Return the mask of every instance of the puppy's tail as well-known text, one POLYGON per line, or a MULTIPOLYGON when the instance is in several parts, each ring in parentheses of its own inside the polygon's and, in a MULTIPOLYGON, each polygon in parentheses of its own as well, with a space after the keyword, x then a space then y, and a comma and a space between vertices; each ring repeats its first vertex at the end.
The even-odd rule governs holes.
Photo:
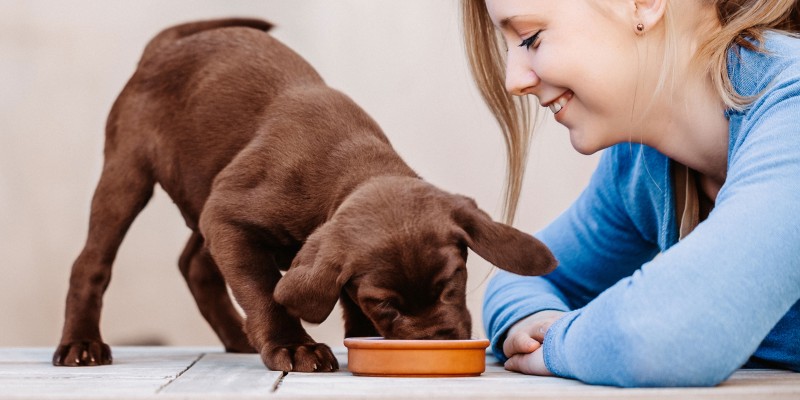
POLYGON ((191 22, 174 26, 166 29, 161 32, 150 41, 146 47, 144 53, 148 54, 152 52, 157 48, 161 46, 195 34, 201 32, 220 28, 231 27, 247 27, 267 32, 274 26, 270 23, 263 20, 251 18, 228 18, 226 19, 221 19, 191 22))

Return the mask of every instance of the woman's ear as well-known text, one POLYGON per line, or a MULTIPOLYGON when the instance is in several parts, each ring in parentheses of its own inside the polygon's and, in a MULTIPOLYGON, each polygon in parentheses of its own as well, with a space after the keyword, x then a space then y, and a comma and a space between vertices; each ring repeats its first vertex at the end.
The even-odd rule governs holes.
POLYGON ((663 19, 666 11, 667 0, 634 0, 635 10, 634 19, 632 28, 634 28, 637 33, 644 33, 663 19))
POLYGON ((556 259, 547 247, 539 240, 510 226, 492 220, 489 215, 478 208, 474 200, 457 195, 453 212, 453 221, 465 232, 464 239, 469 247, 485 260, 502 269, 521 275, 541 275, 551 272, 557 265, 556 259))
POLYGON ((289 269, 279 281, 274 292, 274 299, 288 310, 290 314, 312 323, 321 323, 328 317, 337 302, 342 288, 349 279, 349 273, 345 272, 342 258, 332 245, 333 236, 328 232, 332 229, 326 224, 310 235, 294 259, 289 269))

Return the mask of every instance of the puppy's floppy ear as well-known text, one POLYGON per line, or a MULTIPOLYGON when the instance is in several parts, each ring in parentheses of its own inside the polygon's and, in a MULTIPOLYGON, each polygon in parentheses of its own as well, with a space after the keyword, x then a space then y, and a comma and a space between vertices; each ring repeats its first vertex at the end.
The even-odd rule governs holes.
POLYGON ((500 268, 521 275, 543 275, 555 269, 557 262, 550 250, 539 240, 510 226, 493 221, 490 216, 478 208, 473 199, 456 195, 453 216, 454 222, 464 230, 466 244, 480 256, 487 261, 500 268))
POLYGON ((276 301, 286 307, 290 314, 312 323, 321 323, 328 317, 337 302, 342 288, 349 279, 349 273, 344 272, 343 262, 340 252, 333 249, 338 246, 333 245, 330 226, 322 226, 309 237, 294 259, 289 269, 279 281, 275 288, 274 297, 276 301))

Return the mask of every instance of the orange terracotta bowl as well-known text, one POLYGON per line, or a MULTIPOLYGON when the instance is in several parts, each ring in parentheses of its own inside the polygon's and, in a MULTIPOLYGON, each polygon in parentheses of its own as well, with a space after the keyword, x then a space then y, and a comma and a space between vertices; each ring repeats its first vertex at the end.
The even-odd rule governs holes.
POLYGON ((363 337, 361 338, 344 338, 344 344, 348 349, 348 370, 355 375, 364 376, 452 377, 477 376, 484 372, 485 368, 486 349, 490 342, 485 339, 455 340, 389 340, 378 337, 363 337))

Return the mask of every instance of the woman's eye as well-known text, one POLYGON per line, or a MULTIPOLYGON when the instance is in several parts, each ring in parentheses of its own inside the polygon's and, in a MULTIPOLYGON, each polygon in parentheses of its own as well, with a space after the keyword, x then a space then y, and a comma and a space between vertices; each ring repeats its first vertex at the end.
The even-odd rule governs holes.
POLYGON ((537 40, 541 31, 542 30, 538 31, 533 35, 525 39, 524 38, 519 46, 520 47, 526 47, 524 48, 529 49, 533 46, 534 48, 538 46, 537 40))

